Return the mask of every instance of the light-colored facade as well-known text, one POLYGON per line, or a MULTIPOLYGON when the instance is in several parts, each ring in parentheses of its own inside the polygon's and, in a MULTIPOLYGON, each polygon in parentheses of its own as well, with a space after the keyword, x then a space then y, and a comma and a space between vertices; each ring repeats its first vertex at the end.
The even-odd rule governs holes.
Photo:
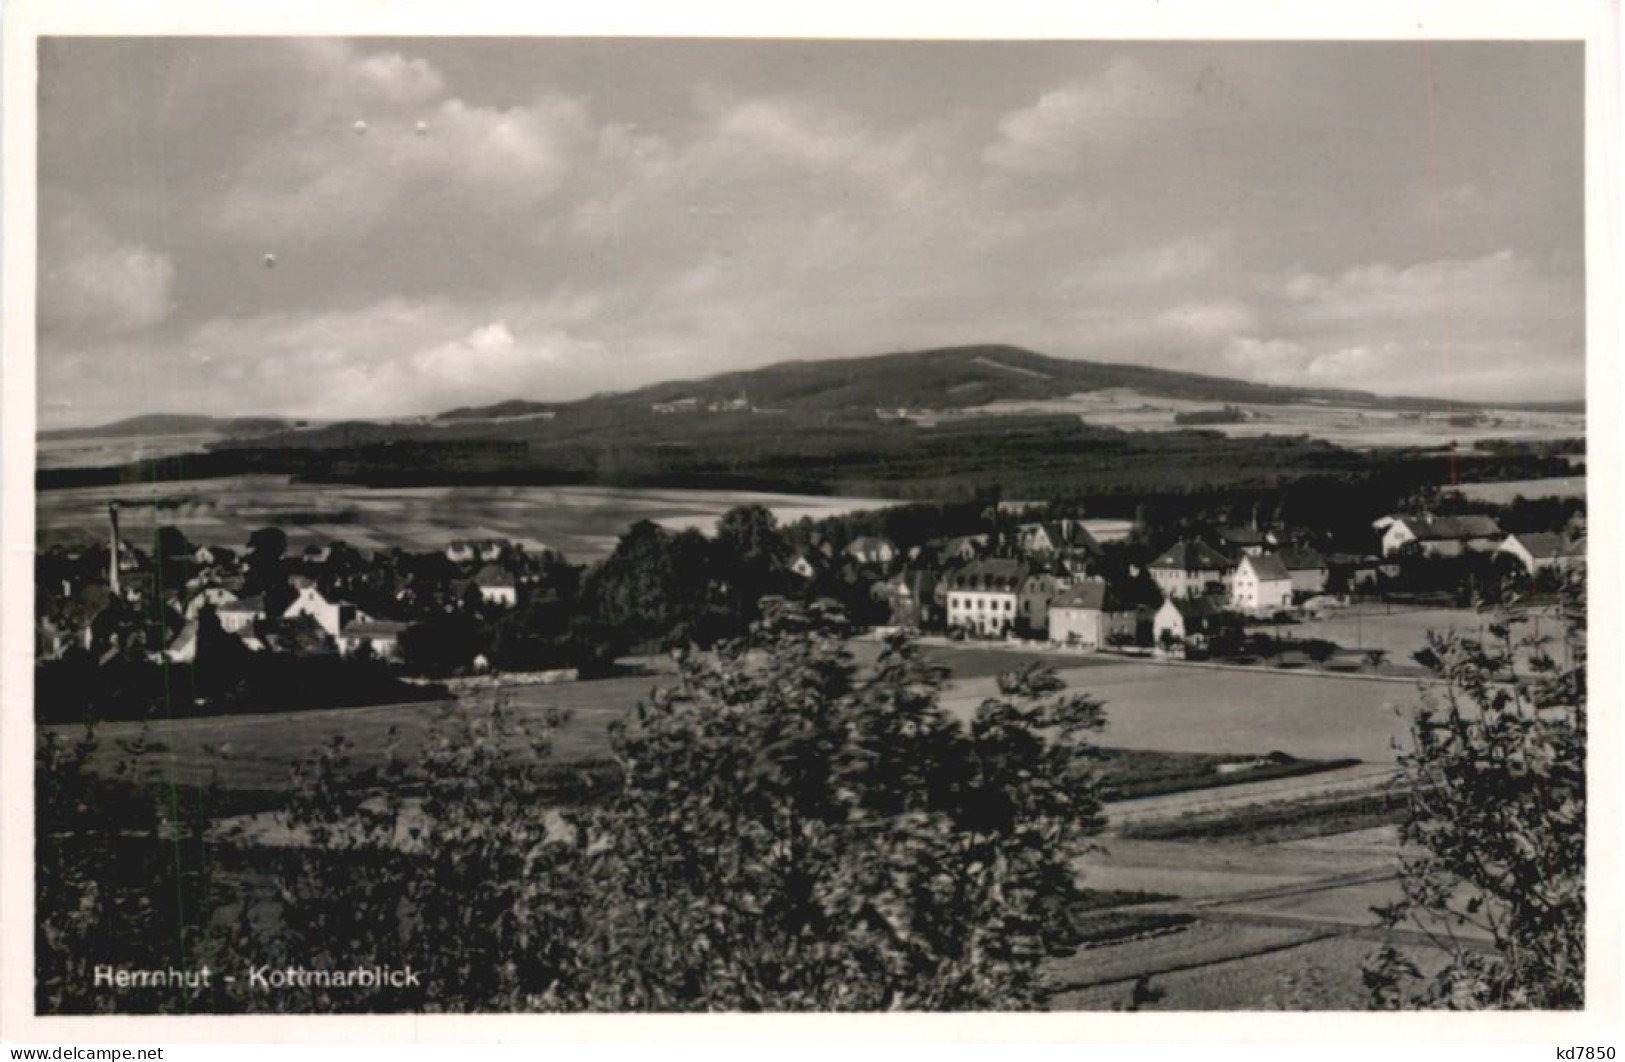
POLYGON ((1020 590, 1026 578, 1026 568, 1018 562, 1004 559, 992 559, 972 562, 947 577, 947 623, 949 627, 973 631, 983 635, 1009 634, 1014 628, 1018 614, 1020 590))
POLYGON ((1231 601, 1235 609, 1255 615, 1268 615, 1291 607, 1293 587, 1291 575, 1276 555, 1244 555, 1235 573, 1231 585, 1231 601))

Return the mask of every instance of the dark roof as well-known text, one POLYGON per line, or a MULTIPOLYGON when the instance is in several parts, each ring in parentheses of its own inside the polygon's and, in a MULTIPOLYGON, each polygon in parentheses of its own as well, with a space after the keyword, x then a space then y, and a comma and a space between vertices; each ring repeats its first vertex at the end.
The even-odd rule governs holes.
POLYGON ((1314 549, 1296 549, 1290 548, 1281 550, 1276 554, 1289 571, 1320 569, 1327 567, 1327 559, 1314 549))
POLYGON ((993 558, 974 561, 951 573, 947 580, 950 589, 965 590, 1016 590, 1026 578, 1027 567, 1019 561, 1006 558, 993 558))
POLYGON ((486 564, 474 575, 473 580, 478 587, 516 587, 517 583, 513 575, 495 564, 486 564))
POLYGON ((1518 540, 1534 559, 1551 559, 1562 555, 1568 546, 1567 537, 1556 533, 1525 533, 1512 536, 1518 540))
POLYGON ((377 619, 353 623, 345 627, 342 633, 346 637, 396 637, 406 630, 409 625, 403 622, 377 619))
POLYGON ((1205 619, 1219 616, 1223 611, 1222 605, 1212 597, 1201 596, 1193 598, 1172 598, 1174 606, 1185 619, 1205 619))
POLYGON ((1056 597, 1050 604, 1050 610, 1072 608, 1099 611, 1105 608, 1107 596, 1107 586, 1103 581, 1087 580, 1056 597))
POLYGON ((1242 562, 1250 565, 1261 580, 1265 579, 1276 580, 1290 580, 1290 573, 1279 557, 1272 554, 1264 554, 1247 558, 1242 562))
POLYGON ((1199 541, 1183 541, 1176 544, 1151 563, 1149 567, 1155 569, 1191 572, 1213 570, 1227 570, 1235 567, 1234 563, 1207 544, 1199 541))
POLYGON ((217 612, 242 612, 257 613, 264 608, 264 601, 262 596, 257 595, 243 598, 218 606, 217 612))
POLYGON ((1465 515, 1440 517, 1408 516, 1398 518, 1409 527, 1418 540, 1433 541, 1463 540, 1473 538, 1483 538, 1499 536, 1502 532, 1494 519, 1483 515, 1465 515))
POLYGON ((1265 535, 1253 527, 1231 527, 1223 529, 1218 532, 1220 538, 1227 543, 1245 546, 1266 544, 1265 535))

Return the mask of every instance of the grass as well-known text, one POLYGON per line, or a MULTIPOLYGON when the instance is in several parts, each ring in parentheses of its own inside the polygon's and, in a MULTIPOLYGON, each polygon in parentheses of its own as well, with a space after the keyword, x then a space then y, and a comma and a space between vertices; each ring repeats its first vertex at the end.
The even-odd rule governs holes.
MULTIPOLYGON (((1296 941, 1249 955, 1153 974, 1150 987, 1161 996, 1148 1009, 1175 1011, 1254 1010, 1365 1010, 1371 1005, 1362 981, 1361 965, 1380 946, 1369 940, 1334 936, 1296 941)), ((1062 991, 1050 1001, 1050 1010, 1107 1010, 1123 1006, 1132 991, 1132 977, 1118 982, 1062 991)), ((1425 972, 1438 969, 1440 955, 1419 947, 1400 947, 1402 951, 1425 972)))
POLYGON ((1125 824, 1120 831, 1122 837, 1139 840, 1176 841, 1203 840, 1242 840, 1262 844, 1337 834, 1397 823, 1404 818, 1407 797, 1401 792, 1383 792, 1247 806, 1210 813, 1193 813, 1166 820, 1125 824))
POLYGON ((242 548, 252 530, 274 524, 284 528, 293 547, 336 540, 371 549, 437 550, 458 538, 502 538, 561 551, 574 562, 593 561, 607 554, 631 524, 645 518, 669 527, 712 528, 719 516, 736 505, 759 501, 787 522, 806 516, 820 517, 896 503, 863 498, 819 497, 718 490, 706 491, 576 487, 435 487, 376 489, 338 484, 302 484, 277 476, 233 476, 220 478, 45 491, 37 496, 38 539, 41 546, 105 536, 107 501, 120 499, 124 534, 137 544, 149 541, 159 525, 174 525, 195 543, 242 548))

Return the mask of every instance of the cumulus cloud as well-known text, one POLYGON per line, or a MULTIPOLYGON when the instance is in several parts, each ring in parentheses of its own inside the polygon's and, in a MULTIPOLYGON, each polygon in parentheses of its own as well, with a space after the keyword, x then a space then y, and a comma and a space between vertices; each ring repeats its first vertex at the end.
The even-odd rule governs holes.
POLYGON ((38 278, 42 329, 48 333, 59 331, 74 335, 119 335, 149 328, 167 319, 174 307, 175 266, 169 256, 142 243, 117 240, 81 206, 62 206, 45 221, 41 241, 43 267, 38 278))
POLYGON ((1135 137, 1155 133, 1162 124, 1179 113, 1180 104, 1167 85, 1134 59, 1118 57, 1093 76, 1043 93, 1034 104, 1008 113, 999 120, 997 137, 984 149, 983 160, 996 167, 1028 173, 1062 173, 1087 162, 1092 154, 1117 151, 1135 137))
POLYGON ((41 381, 50 392, 148 406, 375 417, 513 397, 559 398, 795 358, 833 357, 983 340, 1014 342, 1056 355, 1147 363, 1269 380, 1440 394, 1571 395, 1578 384, 1584 306, 1577 254, 1547 193, 1561 183, 1549 154, 1527 164, 1494 138, 1530 143, 1535 122, 1495 99, 1462 120, 1435 186, 1381 154, 1411 100, 1359 63, 1350 71, 1349 123, 1324 123, 1338 86, 1300 102, 1330 58, 1285 50, 1218 63, 1234 90, 1215 93, 1209 58, 1129 45, 1080 45, 1078 51, 995 49, 963 80, 964 50, 915 51, 894 69, 863 58, 874 78, 818 81, 818 57, 770 71, 759 62, 689 62, 676 47, 658 63, 618 59, 613 42, 535 42, 535 63, 489 62, 473 43, 300 41, 174 43, 168 62, 131 61, 122 42, 75 68, 81 45, 55 45, 42 94, 41 381), (990 84, 1026 105, 989 113, 990 84), (156 87, 120 95, 131 68, 156 87), (61 223, 64 202, 84 216, 81 233, 61 223))

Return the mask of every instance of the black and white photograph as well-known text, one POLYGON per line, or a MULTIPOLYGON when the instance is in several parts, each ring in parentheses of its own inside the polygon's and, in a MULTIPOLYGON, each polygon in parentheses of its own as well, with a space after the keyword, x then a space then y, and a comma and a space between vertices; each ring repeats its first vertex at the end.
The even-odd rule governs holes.
POLYGON ((7 484, 32 514, 32 595, 31 696, 7 688, 5 713, 32 721, 31 845, 31 1013, 41 1016, 1587 1011, 1602 1002, 1588 957, 1588 540, 1611 533, 1588 514, 1588 47, 1580 39, 998 39, 505 35, 177 35, 40 35, 36 43, 32 485, 7 484))

